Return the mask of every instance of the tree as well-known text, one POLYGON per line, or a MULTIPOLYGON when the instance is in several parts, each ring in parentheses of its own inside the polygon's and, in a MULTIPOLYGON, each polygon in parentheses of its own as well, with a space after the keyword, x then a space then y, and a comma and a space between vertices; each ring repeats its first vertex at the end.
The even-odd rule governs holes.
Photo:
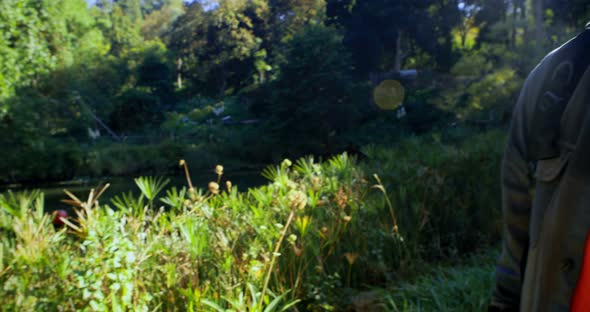
POLYGON ((96 27, 96 22, 93 16, 89 14, 85 0, 36 1, 8 0, 0 2, 0 67, 0 100, 4 99, 13 94, 15 88, 21 85, 35 85, 41 76, 54 68, 72 65, 76 58, 89 57, 105 54, 106 46, 101 33, 96 27))
POLYGON ((251 80, 252 74, 257 71, 254 66, 257 51, 259 51, 262 39, 258 38, 254 32, 252 19, 245 13, 251 5, 255 5, 257 1, 222 0, 214 10, 205 11, 200 3, 195 2, 188 8, 186 14, 177 20, 167 40, 171 48, 177 55, 182 64, 182 73, 190 80, 192 85, 202 93, 221 98, 234 90, 244 87, 251 80))
POLYGON ((129 18, 130 21, 135 25, 140 24, 143 18, 140 0, 115 0, 114 3, 121 8, 124 15, 129 18))
POLYGON ((182 0, 141 0, 141 10, 143 14, 143 16, 146 16, 150 14, 155 11, 162 10, 164 7, 172 5, 172 6, 176 6, 180 3, 181 7, 183 5, 182 0))
POLYGON ((106 0, 102 0, 96 3, 96 9, 92 10, 92 13, 96 19, 98 27, 104 35, 110 46, 109 53, 117 57, 123 55, 129 51, 132 47, 140 45, 142 38, 140 33, 141 25, 141 9, 138 13, 138 0, 122 0, 116 1, 106 0))
MULTIPOLYGON (((35 1, 29 1, 19 4, 17 0, 0 1, 0 38, 0 99, 5 99, 12 95, 18 84, 26 84, 33 83, 40 73, 47 72, 56 65, 56 59, 52 56, 50 42, 43 30, 47 25, 47 18, 53 7, 48 7, 44 1, 39 5, 35 5, 35 1), (28 60, 26 63, 21 60, 28 60)), ((1 108, 6 114, 7 107, 1 108)))
POLYGON ((175 20, 184 13, 184 5, 182 0, 168 0, 165 5, 158 1, 158 7, 154 4, 154 9, 146 12, 142 27, 142 34, 146 40, 151 40, 157 38, 163 38, 170 30, 175 20))
POLYGON ((272 123, 273 131, 279 134, 279 142, 289 142, 291 148, 300 153, 307 151, 324 152, 331 149, 336 134, 351 128, 355 121, 361 118, 362 110, 360 105, 365 102, 357 97, 367 90, 359 90, 362 86, 353 82, 351 57, 343 45, 341 34, 332 28, 320 25, 310 25, 302 32, 295 35, 286 45, 286 58, 291 61, 283 64, 280 69, 280 74, 277 80, 271 84, 272 95, 267 105, 273 119, 272 123))
POLYGON ((452 43, 450 36, 450 30, 460 22, 457 1, 451 0, 438 1, 426 0, 328 0, 327 12, 330 23, 339 25, 345 29, 345 41, 353 53, 353 57, 357 68, 357 73, 364 76, 373 71, 399 71, 413 44, 417 47, 435 56, 438 65, 443 68, 448 68, 451 57, 452 43))
MULTIPOLYGON (((544 14, 545 16, 544 7, 544 0, 533 0, 534 11, 535 29, 535 38, 537 46, 541 47, 545 41, 546 37, 544 21, 544 14)), ((542 50, 538 53, 543 53, 542 50)))
POLYGON ((147 88, 147 92, 157 97, 164 106, 172 107, 173 99, 173 74, 168 57, 168 52, 164 44, 160 42, 154 42, 144 50, 140 52, 140 59, 136 74, 136 83, 139 88, 147 88))
POLYGON ((287 40, 291 38, 296 34, 302 31, 310 24, 318 25, 323 23, 325 19, 325 9, 326 5, 325 0, 268 0, 268 7, 270 8, 269 23, 272 29, 274 41, 287 40))
POLYGON ((590 21, 590 2, 583 0, 569 0, 571 9, 570 11, 572 15, 573 19, 570 19, 575 23, 574 25, 577 29, 581 29, 584 25, 590 21))
POLYGON ((497 41, 498 37, 502 37, 506 42, 509 37, 512 42, 515 42, 517 21, 519 17, 519 12, 524 9, 524 0, 465 0, 460 2, 462 7, 461 11, 464 19, 472 19, 473 26, 478 28, 479 31, 477 41, 478 47, 484 42, 497 41), (501 23, 505 23, 509 12, 512 16, 510 31, 510 35, 507 28, 505 33, 498 36, 494 33, 494 27, 501 23), (508 10, 511 6, 511 11, 508 10))

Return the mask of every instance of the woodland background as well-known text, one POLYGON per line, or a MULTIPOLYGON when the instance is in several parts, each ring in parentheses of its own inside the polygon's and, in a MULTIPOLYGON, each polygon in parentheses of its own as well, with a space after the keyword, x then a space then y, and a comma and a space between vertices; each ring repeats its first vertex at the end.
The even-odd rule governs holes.
POLYGON ((324 311, 484 311, 488 303, 501 232, 499 168, 511 113, 524 79, 543 56, 583 30, 590 17, 590 4, 581 0, 233 0, 204 1, 154 0, 0 0, 0 226, 0 299, 2 310, 324 311), (67 219, 56 219, 57 204, 45 199, 47 192, 24 190, 67 180, 87 185, 83 194, 68 197, 67 219), (397 80, 406 92, 402 103, 379 107, 379 84, 397 80), (90 187, 119 177, 130 179, 129 188, 117 193, 90 187), (244 171, 264 174, 265 182, 231 183, 228 174, 244 171), (209 176, 193 186, 190 172, 209 176), (186 180, 180 185, 167 181, 176 175, 186 180))

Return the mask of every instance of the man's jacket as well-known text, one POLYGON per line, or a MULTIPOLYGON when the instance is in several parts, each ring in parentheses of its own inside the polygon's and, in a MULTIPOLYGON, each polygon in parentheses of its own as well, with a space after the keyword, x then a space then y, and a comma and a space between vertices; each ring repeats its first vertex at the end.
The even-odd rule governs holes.
POLYGON ((502 166, 502 194, 504 225, 504 241, 496 272, 496 282, 492 299, 492 305, 506 308, 510 311, 568 311, 583 261, 584 248, 590 224, 590 109, 586 109, 590 102, 590 71, 582 69, 580 80, 562 114, 554 114, 559 122, 559 135, 555 143, 558 147, 558 153, 550 158, 540 158, 534 153, 540 149, 538 133, 534 130, 540 128, 536 124, 545 84, 555 73, 555 67, 562 60, 556 59, 557 52, 568 44, 568 43, 548 55, 531 73, 525 83, 514 111, 511 128, 502 166))

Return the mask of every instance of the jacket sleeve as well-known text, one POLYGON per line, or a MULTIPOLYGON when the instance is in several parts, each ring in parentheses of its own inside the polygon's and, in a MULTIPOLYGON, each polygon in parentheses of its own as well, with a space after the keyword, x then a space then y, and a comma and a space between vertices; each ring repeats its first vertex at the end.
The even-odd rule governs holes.
POLYGON ((517 103, 514 109, 509 136, 502 163, 501 185, 502 189, 503 237, 502 251, 497 263, 495 284, 492 297, 492 306, 511 311, 517 310, 519 305, 529 241, 529 224, 532 205, 532 161, 529 155, 530 148, 529 144, 530 140, 529 131, 537 91, 539 83, 537 69, 531 73, 524 84, 517 103))

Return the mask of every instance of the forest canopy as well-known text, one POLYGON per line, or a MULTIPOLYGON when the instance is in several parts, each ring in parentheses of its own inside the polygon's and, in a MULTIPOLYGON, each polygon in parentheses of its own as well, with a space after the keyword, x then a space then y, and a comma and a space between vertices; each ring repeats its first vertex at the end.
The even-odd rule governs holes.
MULTIPOLYGON (((368 127, 378 127, 389 132, 421 132, 455 122, 505 124, 523 79, 543 55, 582 29, 588 18, 588 4, 580 0, 547 1, 501 0, 221 0, 214 1, 150 0, 3 0, 0 5, 0 145, 18 148, 28 155, 55 155, 55 146, 62 144, 85 146, 97 140, 88 133, 100 134, 100 142, 123 142, 132 137, 178 139, 189 138, 219 146, 220 154, 235 153, 237 149, 254 161, 266 162, 290 155, 334 153, 351 144, 368 144, 372 139, 358 134, 368 127), (404 105, 395 112, 380 110, 373 100, 374 89, 385 79, 399 80, 405 90, 404 105), (244 122, 257 126, 243 126, 239 132, 221 125, 244 122), (418 73, 409 79, 402 78, 404 72, 418 73), (407 112, 405 120, 395 118, 407 112)), ((16 179, 25 173, 15 169, 20 156, 10 161, 13 173, 1 179, 16 179)), ((77 162, 88 164, 89 160, 77 155, 77 162)))

